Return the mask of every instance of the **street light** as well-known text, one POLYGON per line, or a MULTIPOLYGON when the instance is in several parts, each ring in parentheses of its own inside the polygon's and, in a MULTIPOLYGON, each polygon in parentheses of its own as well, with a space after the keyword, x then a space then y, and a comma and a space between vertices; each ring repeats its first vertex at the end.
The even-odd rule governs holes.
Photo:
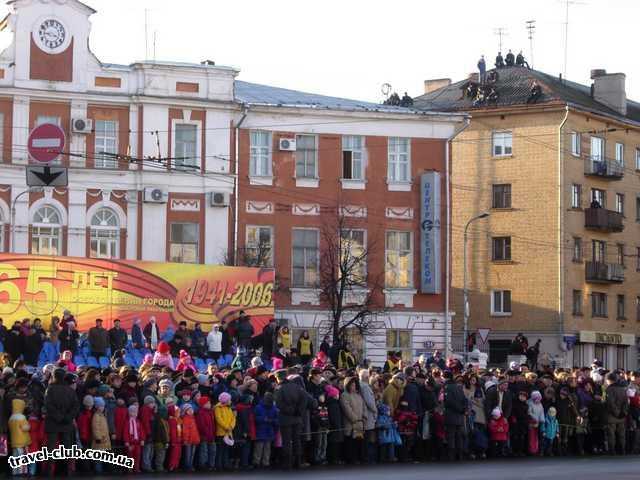
POLYGON ((467 251, 468 229, 471 224, 475 221, 489 217, 490 213, 484 212, 472 218, 466 223, 464 231, 463 250, 463 307, 464 329, 464 334, 463 343, 465 366, 468 362, 468 349, 467 347, 468 333, 469 308, 467 282, 467 251))

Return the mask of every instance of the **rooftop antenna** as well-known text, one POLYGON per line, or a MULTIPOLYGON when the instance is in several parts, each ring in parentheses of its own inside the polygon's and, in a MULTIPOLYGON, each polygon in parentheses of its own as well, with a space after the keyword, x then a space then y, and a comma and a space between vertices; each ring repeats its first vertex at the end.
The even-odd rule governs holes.
POLYGON ((154 31, 153 36, 153 61, 155 64, 156 60, 156 51, 157 35, 157 31, 154 31))
POLYGON ((504 37, 508 36, 507 29, 503 27, 499 27, 494 29, 494 34, 498 36, 499 40, 499 52, 502 52, 503 41, 503 37, 504 37))
POLYGON ((564 63, 563 76, 566 80, 567 76, 568 50, 568 42, 569 20, 569 9, 570 5, 584 5, 585 3, 573 0, 561 0, 565 6, 565 33, 564 38, 564 63))
POLYGON ((148 9, 144 9, 145 29, 145 50, 144 59, 147 60, 148 58, 148 51, 149 53, 148 46, 148 9))
POLYGON ((528 32, 528 37, 530 45, 530 65, 532 69, 534 64, 533 41, 536 25, 535 27, 536 20, 528 20, 530 21, 526 21, 526 28, 528 32))

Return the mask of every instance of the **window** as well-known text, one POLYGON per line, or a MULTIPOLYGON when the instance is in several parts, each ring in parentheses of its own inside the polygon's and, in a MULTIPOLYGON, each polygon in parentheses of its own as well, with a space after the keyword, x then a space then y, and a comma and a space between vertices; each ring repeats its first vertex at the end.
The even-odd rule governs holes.
POLYGON ((250 131, 250 176, 263 176, 268 177, 272 175, 271 158, 270 154, 271 136, 269 132, 263 131, 250 131))
POLYGON ((185 263, 198 263, 199 259, 199 225, 196 223, 170 223, 170 262, 185 263))
POLYGON ((293 241, 292 249, 293 258, 292 265, 293 287, 316 287, 319 279, 319 231, 316 229, 299 229, 293 228, 293 241))
POLYGON ((624 203, 625 195, 620 193, 616 193, 616 212, 617 212, 624 216, 624 203))
POLYGON ((118 216, 110 208, 100 208, 93 216, 91 220, 90 235, 90 257, 95 258, 119 258, 119 242, 120 236, 118 216))
POLYGON ((409 362, 413 361, 412 336, 411 330, 387 329, 386 332, 386 350, 388 351, 401 352, 402 358, 405 362, 409 362))
POLYGON ((408 138, 393 137, 389 137, 388 142, 388 180, 392 182, 408 182, 411 180, 410 175, 410 146, 408 138))
POLYGON ((363 180, 364 178, 363 152, 364 138, 361 136, 354 136, 346 135, 342 137, 342 148, 343 166, 342 179, 363 180))
POLYGON ((494 237, 492 240, 493 247, 492 250, 492 258, 494 261, 507 260, 511 260, 511 237, 494 237))
POLYGON ((618 163, 622 165, 624 165, 624 144, 620 143, 616 143, 615 146, 615 158, 618 163))
POLYGON ((591 201, 592 203, 596 203, 602 208, 606 208, 606 193, 604 190, 592 188, 591 191, 591 201))
POLYGON ((592 240, 592 261, 598 263, 606 263, 606 242, 597 240, 592 240))
POLYGON ((117 138, 118 122, 111 120, 95 120, 94 124, 95 136, 95 168, 117 168, 117 158, 113 155, 117 154, 117 138))
POLYGON ((317 159, 317 140, 315 135, 296 135, 296 178, 318 178, 317 159))
POLYGON ((512 132, 506 131, 508 132, 494 132, 493 137, 492 146, 493 156, 508 156, 512 155, 512 132))
POLYGON ((385 282, 387 287, 394 288, 409 288, 413 286, 413 266, 412 243, 412 237, 411 232, 389 231, 386 234, 385 263, 385 282))
POLYGON ((618 244, 616 245, 617 257, 617 261, 618 265, 620 265, 624 266, 625 264, 625 245, 623 244, 618 244))
POLYGON ((248 266, 254 266, 273 267, 273 228, 270 226, 253 226, 249 225, 246 229, 246 258, 244 263, 248 266))
POLYGON ((575 132, 571 132, 571 151, 572 155, 580 157, 581 153, 581 134, 578 132, 573 131, 575 132))
POLYGON ((607 295, 604 293, 596 292, 591 293, 592 305, 592 316, 594 317, 607 318, 608 314, 607 305, 607 295))
POLYGON ((583 252, 582 239, 579 237, 573 237, 573 256, 572 260, 575 262, 582 262, 583 258, 583 252))
POLYGON ((492 291, 491 300, 491 315, 509 315, 512 313, 511 300, 511 290, 498 290, 492 291))
POLYGON ((640 247, 637 247, 636 250, 636 270, 639 271, 640 271, 640 247))
POLYGON ((175 131, 174 164, 175 168, 190 168, 198 166, 197 138, 198 126, 194 124, 175 123, 175 131))
POLYGON ((617 296, 617 309, 616 307, 617 317, 615 317, 619 320, 624 320, 626 319, 625 310, 625 295, 619 294, 617 296))
POLYGON ((637 296, 636 299, 636 319, 639 323, 640 321, 640 296, 637 296))
POLYGON ((34 215, 32 225, 32 230, 31 253, 39 255, 61 255, 61 233, 62 229, 61 216, 56 208, 46 205, 39 208, 34 215))
POLYGON ((350 283, 354 284, 365 284, 366 280, 366 230, 341 230, 342 241, 341 256, 340 260, 342 273, 350 276, 350 283))
POLYGON ((640 170, 640 148, 636 148, 635 153, 635 158, 636 170, 640 170))
POLYGON ((0 163, 4 158, 4 114, 0 112, 0 163))
POLYGON ((582 306, 583 308, 582 295, 582 291, 580 290, 573 290, 572 310, 572 314, 576 316, 581 316, 583 313, 582 306))
POLYGON ((604 139, 597 137, 591 136, 591 157, 592 161, 596 162, 600 162, 605 160, 605 143, 604 139))
POLYGON ((571 193, 571 207, 577 209, 582 208, 582 185, 578 184, 572 184, 571 193))
POLYGON ((640 197, 637 197, 636 200, 636 220, 639 221, 640 221, 640 197))
MULTIPOLYGON (((56 125, 61 126, 62 122, 61 121, 61 117, 55 116, 39 115, 36 120, 36 127, 44 124, 48 123, 56 125)), ((62 163, 60 155, 50 164, 55 165, 59 165, 62 163)))
POLYGON ((497 184, 492 186, 493 192, 492 196, 493 200, 492 208, 511 208, 511 184, 497 184))

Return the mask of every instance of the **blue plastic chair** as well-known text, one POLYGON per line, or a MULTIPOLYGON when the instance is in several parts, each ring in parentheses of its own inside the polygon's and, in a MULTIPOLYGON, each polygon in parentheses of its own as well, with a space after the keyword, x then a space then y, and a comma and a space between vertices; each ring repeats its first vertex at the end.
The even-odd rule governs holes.
POLYGON ((196 367, 199 372, 203 372, 206 371, 207 367, 206 364, 203 359, 199 358, 195 358, 194 362, 196 367))
POLYGON ((103 356, 99 358, 99 364, 100 368, 105 369, 103 368, 108 368, 110 364, 110 361, 108 357, 103 356))
POLYGON ((97 368, 99 368, 99 364, 95 357, 93 356, 88 356, 87 359, 87 366, 97 368))

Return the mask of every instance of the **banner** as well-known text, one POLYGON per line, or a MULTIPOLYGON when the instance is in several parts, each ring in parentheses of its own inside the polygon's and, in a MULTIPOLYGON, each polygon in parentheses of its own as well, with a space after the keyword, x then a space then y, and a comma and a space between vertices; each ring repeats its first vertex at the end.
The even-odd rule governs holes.
POLYGON ((420 237, 421 265, 421 285, 420 292, 426 294, 441 294, 441 249, 440 245, 441 235, 441 215, 440 174, 436 172, 426 172, 421 175, 421 233, 420 237))
POLYGON ((107 329, 119 318, 124 328, 130 328, 136 318, 140 319, 143 327, 153 315, 162 329, 186 320, 190 329, 195 322, 200 322, 206 331, 222 320, 234 321, 242 309, 251 317, 257 334, 274 314, 273 290, 275 274, 273 269, 104 259, 7 254, 0 254, 0 315, 7 327, 16 320, 39 318, 48 326, 52 316, 60 316, 68 309, 76 319, 79 330, 84 331, 95 325, 95 318, 102 318, 107 329))

